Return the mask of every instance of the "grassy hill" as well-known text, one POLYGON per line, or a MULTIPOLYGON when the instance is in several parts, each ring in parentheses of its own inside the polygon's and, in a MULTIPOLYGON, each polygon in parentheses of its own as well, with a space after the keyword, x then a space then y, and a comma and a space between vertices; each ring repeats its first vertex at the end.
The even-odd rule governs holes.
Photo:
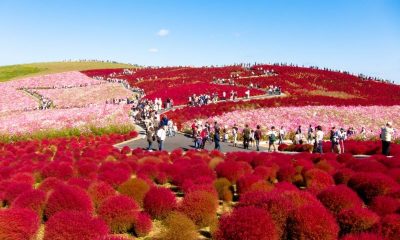
POLYGON ((7 81, 21 78, 47 74, 54 73, 69 71, 79 71, 93 69, 99 69, 122 68, 127 68, 138 67, 130 64, 117 63, 107 62, 81 62, 77 61, 75 62, 49 62, 41 63, 23 64, 4 66, 0 66, 0 82, 4 82, 7 81))

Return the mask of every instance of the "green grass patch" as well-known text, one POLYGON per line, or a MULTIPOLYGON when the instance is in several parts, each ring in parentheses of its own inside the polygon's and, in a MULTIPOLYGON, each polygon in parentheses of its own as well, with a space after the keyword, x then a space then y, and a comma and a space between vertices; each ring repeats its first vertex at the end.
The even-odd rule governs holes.
POLYGON ((106 127, 97 127, 93 125, 88 125, 78 128, 69 128, 54 130, 56 129, 51 129, 32 133, 26 134, 8 135, 10 134, 0 134, 0 142, 5 143, 9 143, 22 141, 39 140, 57 138, 66 138, 84 136, 88 136, 93 135, 98 136, 115 133, 118 134, 126 134, 136 129, 133 124, 126 124, 122 125, 110 125, 106 127))
POLYGON ((22 78, 62 72, 71 71, 79 71, 95 69, 101 69, 124 68, 132 68, 139 67, 135 65, 121 63, 113 62, 97 62, 93 61, 85 62, 75 61, 77 62, 54 62, 38 63, 26 64, 3 66, 0 67, 0 82, 3 82, 22 78))

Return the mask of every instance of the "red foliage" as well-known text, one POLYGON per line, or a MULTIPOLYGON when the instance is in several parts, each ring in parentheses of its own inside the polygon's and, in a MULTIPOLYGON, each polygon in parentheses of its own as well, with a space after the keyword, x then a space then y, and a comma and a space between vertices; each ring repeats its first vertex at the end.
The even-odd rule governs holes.
POLYGON ((253 185, 264 181, 260 176, 251 174, 247 174, 249 175, 245 175, 240 178, 239 179, 237 183, 237 189, 238 193, 242 194, 253 189, 252 188, 253 185))
POLYGON ((73 170, 71 164, 66 162, 52 162, 46 166, 42 169, 41 174, 43 178, 53 177, 57 178, 61 180, 68 180, 73 174, 73 170))
POLYGON ((96 208, 104 201, 108 198, 115 195, 116 191, 107 183, 101 181, 97 181, 97 182, 92 183, 89 187, 87 191, 92 200, 94 205, 96 208))
POLYGON ((248 207, 241 207, 236 209, 229 215, 224 215, 220 220, 218 229, 214 237, 217 240, 224 240, 228 239, 233 240, 275 240, 279 239, 278 235, 276 231, 275 226, 270 216, 265 210, 250 206, 248 207))
POLYGON ((372 229, 379 221, 379 216, 373 212, 369 210, 364 208, 357 207, 350 209, 346 209, 341 212, 337 215, 337 221, 340 226, 340 231, 341 235, 352 233, 358 233, 365 232, 372 229))
POLYGON ((45 217, 49 218, 56 213, 60 211, 67 211, 65 210, 74 211, 80 211, 85 212, 92 213, 94 209, 92 202, 88 194, 84 190, 80 188, 75 186, 63 185, 59 185, 54 188, 54 191, 50 195, 47 202, 45 210, 45 217))
POLYGON ((137 220, 139 205, 130 198, 126 196, 113 196, 102 202, 97 211, 99 217, 103 219, 107 223, 113 233, 125 233, 133 229, 134 224, 137 220))
POLYGON ((154 218, 160 219, 166 217, 169 213, 175 209, 176 209, 177 205, 176 199, 174 193, 170 190, 166 188, 160 187, 152 187, 146 194, 143 201, 143 206, 146 212, 147 212, 154 218))
POLYGON ((0 211, 0 239, 15 240, 30 240, 34 238, 34 236, 39 228, 40 222, 38 217, 36 213, 30 210, 26 209, 4 209, 0 211))
POLYGON ((108 234, 109 230, 107 226, 104 221, 93 217, 89 213, 85 212, 67 211, 63 211, 55 214, 46 222, 46 226, 45 231, 44 240, 88 240, 99 239, 104 236, 108 234))
POLYGON ((383 216, 397 212, 400 208, 400 201, 391 197, 387 196, 378 196, 373 199, 370 205, 370 209, 376 213, 381 216, 383 216))
POLYGON ((38 190, 34 189, 23 193, 20 195, 12 202, 11 207, 14 208, 23 208, 30 209, 34 211, 41 217, 42 217, 46 202, 46 193, 40 190, 38 190))
POLYGON ((4 196, 4 200, 9 204, 17 197, 23 193, 28 191, 32 190, 32 185, 28 183, 13 182, 8 185, 9 186, 5 189, 4 196))
POLYGON ((354 174, 354 171, 350 169, 346 168, 343 168, 338 170, 334 173, 333 177, 335 181, 336 184, 347 184, 350 179, 354 174))
POLYGON ((241 161, 237 161, 227 160, 229 161, 224 161, 220 163, 216 166, 215 170, 219 178, 227 178, 230 182, 235 183, 241 177, 252 172, 252 168, 248 163, 241 161))
POLYGON ((386 240, 383 237, 377 234, 371 233, 361 233, 357 234, 348 234, 344 236, 341 240, 386 240))
POLYGON ((193 191, 186 194, 181 203, 179 207, 179 210, 189 217, 196 225, 200 227, 204 227, 208 226, 212 223, 215 218, 218 205, 218 196, 208 192, 204 191, 193 191))
POLYGON ((134 229, 137 236, 142 237, 148 235, 152 229, 152 221, 149 215, 145 213, 139 213, 137 217, 136 221, 134 224, 134 229))
POLYGON ((290 215, 288 221, 288 225, 287 229, 288 239, 308 239, 331 240, 337 239, 339 230, 339 228, 334 218, 326 209, 319 206, 306 205, 301 207, 294 210, 290 215))
POLYGON ((326 189, 317 195, 318 198, 326 208, 336 215, 343 210, 352 208, 357 207, 361 207, 363 203, 356 193, 345 185, 336 185, 338 186, 333 186, 326 189))
POLYGON ((114 187, 116 187, 127 180, 131 177, 131 170, 130 166, 126 163, 118 162, 104 162, 100 167, 99 169, 98 176, 99 179, 106 182, 114 187))
POLYGON ((329 187, 334 185, 334 181, 331 175, 330 175, 324 171, 319 169, 312 169, 307 171, 306 171, 304 175, 306 187, 307 187, 307 190, 314 194, 317 194, 329 187))
POLYGON ((388 215, 382 218, 380 223, 379 226, 380 231, 383 237, 384 236, 386 239, 391 240, 396 240, 399 238, 400 234, 400 215, 398 214, 390 214, 392 215, 388 215))

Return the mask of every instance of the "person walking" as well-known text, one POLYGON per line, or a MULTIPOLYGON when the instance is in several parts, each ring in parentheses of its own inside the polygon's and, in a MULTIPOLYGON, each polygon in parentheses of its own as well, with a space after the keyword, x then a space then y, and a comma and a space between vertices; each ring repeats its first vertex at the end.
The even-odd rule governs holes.
POLYGON ((282 144, 285 136, 285 130, 283 126, 282 125, 279 131, 279 139, 278 143, 279 145, 282 144))
POLYGON ((153 126, 150 126, 147 130, 147 134, 146 134, 148 145, 148 146, 147 150, 152 150, 152 146, 153 142, 155 139, 154 130, 153 126))
POLYGON ((324 134, 322 130, 322 127, 321 126, 317 126, 316 137, 316 141, 317 145, 316 150, 317 153, 321 153, 322 155, 323 151, 323 142, 324 134))
POLYGON ((257 125, 256 129, 254 133, 254 137, 256 146, 256 150, 259 151, 259 145, 260 141, 262 138, 262 134, 260 125, 257 125))
POLYGON ((347 134, 345 130, 343 129, 345 128, 340 128, 339 135, 339 140, 340 152, 338 152, 343 154, 345 151, 344 142, 347 138, 347 134))
POLYGON ((165 131, 166 125, 164 125, 160 127, 157 132, 157 139, 159 146, 159 150, 162 151, 164 147, 164 142, 166 138, 166 129, 165 131))
POLYGON ((336 129, 336 127, 332 127, 331 131, 330 132, 331 149, 331 150, 332 153, 336 153, 340 152, 339 139, 338 133, 336 129))
POLYGON ((217 122, 215 122, 214 127, 214 141, 215 145, 214 149, 217 150, 221 150, 220 143, 220 128, 217 122))
POLYGON ((312 143, 313 137, 313 129, 311 124, 310 123, 308 130, 307 139, 307 143, 310 144, 312 143))
POLYGON ((202 140, 201 145, 201 149, 204 149, 205 147, 205 145, 209 137, 209 135, 208 128, 206 127, 204 127, 201 132, 200 135, 202 140))
POLYGON ((382 150, 382 154, 388 156, 390 155, 390 145, 394 131, 392 127, 392 123, 391 122, 387 122, 386 126, 381 129, 382 150))
POLYGON ((251 132, 248 124, 246 124, 244 129, 243 130, 243 143, 244 149, 249 149, 249 145, 250 137, 251 132))
POLYGON ((271 146, 272 146, 274 151, 276 151, 276 148, 275 143, 277 134, 275 130, 275 128, 276 127, 272 126, 270 131, 267 133, 268 137, 268 143, 269 143, 268 147, 268 151, 271 151, 271 146))
POLYGON ((232 129, 233 141, 233 146, 236 147, 237 145, 238 129, 236 124, 235 123, 232 129))

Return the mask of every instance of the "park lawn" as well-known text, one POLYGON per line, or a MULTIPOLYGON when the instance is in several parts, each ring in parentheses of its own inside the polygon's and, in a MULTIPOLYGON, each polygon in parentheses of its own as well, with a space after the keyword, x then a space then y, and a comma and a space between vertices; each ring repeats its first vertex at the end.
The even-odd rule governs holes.
POLYGON ((0 82, 3 82, 16 79, 41 75, 70 71, 80 71, 92 69, 98 69, 121 68, 131 68, 138 67, 135 65, 121 63, 107 62, 93 62, 95 61, 88 62, 84 62, 76 61, 74 62, 49 62, 41 63, 23 64, 4 66, 0 66, 0 82))

